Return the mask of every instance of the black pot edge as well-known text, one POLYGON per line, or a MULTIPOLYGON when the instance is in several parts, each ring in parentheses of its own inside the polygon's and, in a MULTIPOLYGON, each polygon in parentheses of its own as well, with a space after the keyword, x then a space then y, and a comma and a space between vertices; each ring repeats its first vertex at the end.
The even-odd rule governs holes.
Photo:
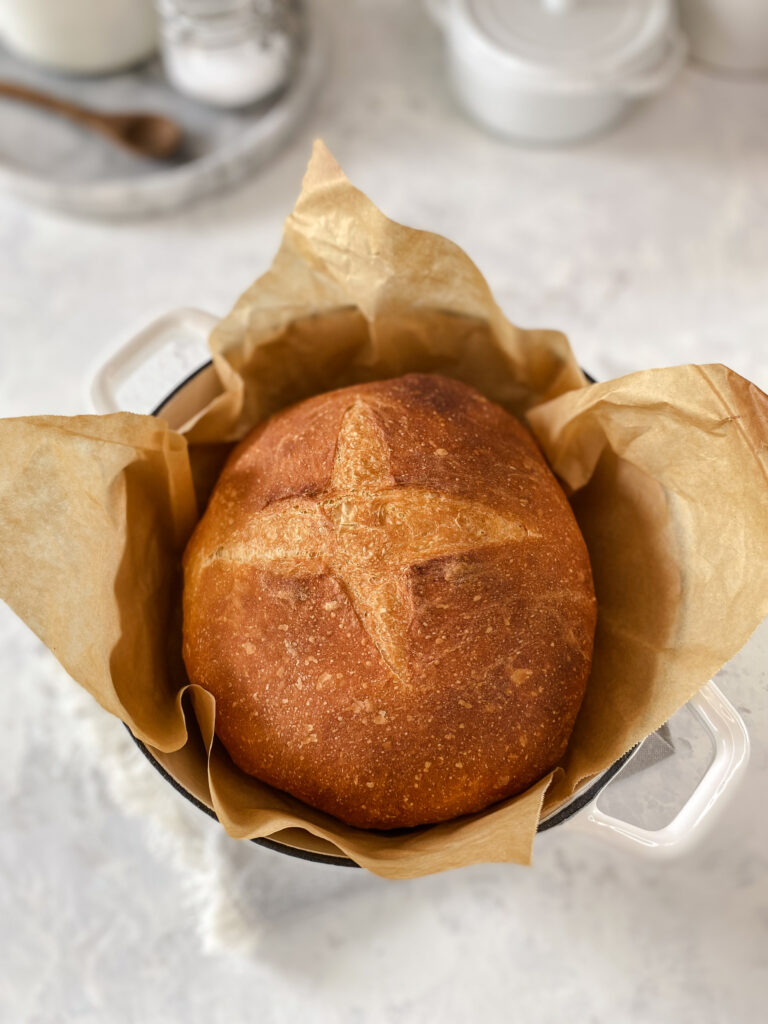
MULTIPOLYGON (((567 821, 597 797, 600 793, 619 772, 637 749, 637 745, 624 754, 582 792, 578 793, 576 797, 537 827, 537 833, 543 833, 567 821)), ((348 868, 360 868, 358 864, 348 858, 316 853, 292 847, 267 838, 257 837, 249 841, 279 853, 307 861, 348 868)), ((144 743, 132 734, 128 726, 125 726, 135 744, 155 770, 180 794, 210 818, 218 820, 215 812, 200 801, 172 777, 150 752, 144 743)))

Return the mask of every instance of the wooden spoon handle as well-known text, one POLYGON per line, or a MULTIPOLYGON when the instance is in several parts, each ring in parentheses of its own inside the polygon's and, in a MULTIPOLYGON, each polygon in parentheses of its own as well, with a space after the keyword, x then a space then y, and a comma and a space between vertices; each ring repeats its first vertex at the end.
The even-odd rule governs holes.
POLYGON ((74 120, 97 127, 108 128, 109 124, 109 115, 103 115, 60 98, 19 84, 0 80, 0 95, 32 103, 44 108, 58 112, 74 120))

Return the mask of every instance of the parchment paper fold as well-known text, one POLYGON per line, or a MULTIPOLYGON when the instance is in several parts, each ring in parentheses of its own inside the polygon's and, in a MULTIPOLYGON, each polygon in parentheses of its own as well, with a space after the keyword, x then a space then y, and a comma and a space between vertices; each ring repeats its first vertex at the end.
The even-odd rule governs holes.
POLYGON ((759 389, 723 366, 685 366, 639 373, 589 386, 562 333, 520 330, 504 318, 478 269, 458 247, 441 237, 394 224, 348 181, 321 142, 317 144, 273 267, 244 294, 210 339, 222 393, 178 432, 151 416, 38 417, 0 421, 0 595, 51 649, 74 679, 133 730, 194 794, 213 806, 227 831, 238 837, 311 835, 318 848, 339 850, 379 875, 402 879, 482 861, 528 862, 539 817, 659 726, 737 651, 768 611, 768 399, 759 389), (215 702, 209 694, 187 684, 180 655, 180 558, 203 501, 231 444, 268 415, 301 398, 350 383, 398 375, 413 370, 442 373, 466 381, 527 420, 568 493, 590 550, 600 607, 594 665, 581 714, 562 767, 524 794, 472 817, 399 835, 354 830, 238 772, 214 737, 215 702))

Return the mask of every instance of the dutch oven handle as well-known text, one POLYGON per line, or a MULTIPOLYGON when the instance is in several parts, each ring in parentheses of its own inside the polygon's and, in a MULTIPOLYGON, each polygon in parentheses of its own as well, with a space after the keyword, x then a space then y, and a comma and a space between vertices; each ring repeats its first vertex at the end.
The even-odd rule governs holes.
POLYGON ((183 339, 186 350, 193 346, 200 349, 201 361, 210 358, 207 348, 207 339, 214 326, 219 322, 218 318, 209 313, 194 308, 183 308, 167 314, 156 320, 115 351, 95 373, 90 390, 90 400, 98 413, 112 413, 124 408, 119 399, 120 389, 137 371, 155 355, 183 339))
POLYGON ((713 758, 706 772, 685 804, 670 823, 658 830, 645 829, 607 814, 597 807, 599 796, 566 824, 570 828, 599 837, 622 849, 628 849, 652 860, 672 859, 689 850, 707 830, 732 794, 747 765, 749 757, 749 738, 742 718, 716 685, 710 681, 689 701, 689 705, 711 736, 714 747, 713 758))

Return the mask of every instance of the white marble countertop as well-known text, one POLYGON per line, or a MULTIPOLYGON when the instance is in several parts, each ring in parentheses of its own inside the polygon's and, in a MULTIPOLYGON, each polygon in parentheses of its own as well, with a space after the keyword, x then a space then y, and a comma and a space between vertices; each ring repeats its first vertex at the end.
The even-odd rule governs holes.
MULTIPOLYGON (((483 866, 408 883, 389 884, 364 873, 302 863, 233 840, 183 801, 140 760, 119 724, 91 704, 4 605, 0 609, 0 655, 5 670, 0 708, 0 1019, 18 1024, 260 1021, 264 1024, 495 1021, 756 1024, 764 1019, 768 952, 768 818, 760 812, 768 783, 768 627, 764 626, 718 679, 747 722, 754 752, 745 782, 715 828, 689 857, 656 867, 564 830, 540 837, 533 867, 483 866), (215 918, 206 893, 218 891, 215 918)), ((191 304, 222 314, 272 257, 315 136, 322 134, 354 182, 396 219, 449 234, 475 258, 513 322, 566 330, 584 366, 599 378, 663 363, 724 361, 768 390, 768 82, 722 80, 688 68, 663 99, 639 110, 617 131, 578 149, 524 150, 491 138, 464 120, 447 93, 438 36, 417 4, 358 2, 351 6, 326 3, 335 59, 310 120, 272 165, 243 187, 169 219, 111 224, 77 221, 0 197, 0 415, 87 412, 86 384, 93 368, 119 340, 167 309, 191 304)))

